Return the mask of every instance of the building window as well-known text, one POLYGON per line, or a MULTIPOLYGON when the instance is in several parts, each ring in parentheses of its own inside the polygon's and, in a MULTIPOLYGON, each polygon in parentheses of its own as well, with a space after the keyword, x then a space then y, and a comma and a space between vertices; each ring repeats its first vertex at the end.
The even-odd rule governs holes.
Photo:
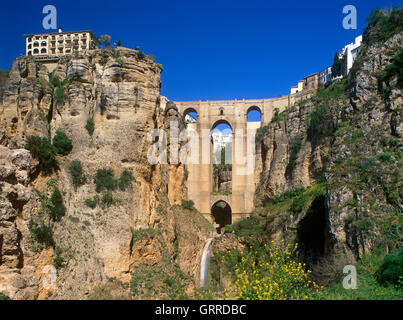
POLYGON ((31 49, 32 47, 32 45, 30 43, 28 46, 28 49, 31 49))
POLYGON ((42 48, 41 50, 41 54, 46 54, 47 52, 46 48, 42 48))
POLYGON ((39 42, 37 41, 35 42, 34 42, 33 46, 35 47, 39 47, 39 42))
POLYGON ((37 48, 33 50, 33 54, 39 54, 39 48, 38 50, 37 48))
POLYGON ((28 51, 28 56, 31 56, 32 54, 32 52, 30 51, 28 51))
POLYGON ((42 48, 44 46, 47 46, 47 42, 46 41, 42 41, 41 44, 42 48))

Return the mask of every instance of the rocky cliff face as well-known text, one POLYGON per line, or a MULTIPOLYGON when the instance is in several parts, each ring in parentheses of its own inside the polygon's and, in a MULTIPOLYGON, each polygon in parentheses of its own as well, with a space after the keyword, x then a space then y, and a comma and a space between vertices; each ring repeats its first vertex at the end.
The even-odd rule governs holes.
POLYGON ((366 41, 348 78, 325 89, 319 90, 316 96, 297 105, 281 114, 258 133, 257 152, 258 156, 257 167, 260 171, 255 198, 257 212, 266 219, 266 229, 273 238, 290 238, 301 242, 303 255, 307 261, 313 263, 327 254, 342 253, 349 260, 357 259, 377 246, 395 246, 402 241, 402 226, 400 218, 402 213, 402 185, 401 152, 403 144, 402 137, 402 88, 398 84, 398 75, 386 76, 388 67, 402 48, 403 33, 399 32, 385 41, 370 42, 366 41), (307 191, 298 191, 278 197, 282 192, 315 185, 307 191))
MULTIPOLYGON (((0 291, 12 298, 39 299, 85 298, 96 288, 113 280, 120 285, 123 296, 127 294, 132 272, 140 263, 159 264, 164 259, 176 264, 192 279, 196 277, 203 244, 210 231, 202 218, 179 207, 184 195, 184 168, 178 165, 150 165, 147 156, 151 143, 147 138, 148 131, 155 128, 166 128, 171 120, 181 120, 175 109, 164 116, 159 107, 160 91, 160 69, 152 59, 134 50, 96 50, 87 55, 78 56, 49 63, 22 56, 14 61, 9 78, 0 93, 0 121, 2 130, 0 156, 2 162, 0 174, 1 191, 0 198, 0 291), (58 169, 51 177, 39 174, 38 163, 23 146, 25 138, 32 135, 53 138, 57 129, 63 130, 72 141, 73 149, 67 156, 57 157, 58 169), (132 188, 125 191, 119 190, 113 192, 114 204, 108 207, 91 209, 84 201, 97 195, 92 179, 97 170, 110 167, 117 178, 124 169, 130 170, 134 177, 132 188), (44 193, 50 195, 49 180, 55 178, 66 208, 65 216, 57 223, 40 213, 44 193), (51 227, 54 239, 54 246, 38 246, 32 239, 29 226, 31 220, 42 221, 51 227), (60 256, 65 263, 58 269, 56 286, 50 289, 44 288, 45 265, 53 265, 55 256, 60 256), (72 160, 80 160, 88 183, 74 188, 68 167, 72 160), (56 98, 50 75, 51 70, 60 79, 65 79, 63 99, 56 98), (89 118, 94 118, 94 131, 91 136, 85 127, 89 118), (139 232, 138 229, 159 231, 150 234, 139 232)), ((194 282, 188 281, 186 290, 190 290, 194 282)))

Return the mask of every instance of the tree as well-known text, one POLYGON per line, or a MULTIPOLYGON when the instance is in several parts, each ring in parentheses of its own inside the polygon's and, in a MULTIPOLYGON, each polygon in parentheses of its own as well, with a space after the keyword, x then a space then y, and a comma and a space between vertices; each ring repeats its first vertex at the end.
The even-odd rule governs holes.
POLYGON ((111 47, 111 42, 110 44, 111 38, 111 36, 107 34, 103 35, 101 35, 100 42, 101 46, 103 45, 104 48, 108 48, 111 47))
POLYGON ((332 67, 332 76, 335 77, 342 75, 341 74, 341 64, 338 53, 335 53, 333 66, 332 67))

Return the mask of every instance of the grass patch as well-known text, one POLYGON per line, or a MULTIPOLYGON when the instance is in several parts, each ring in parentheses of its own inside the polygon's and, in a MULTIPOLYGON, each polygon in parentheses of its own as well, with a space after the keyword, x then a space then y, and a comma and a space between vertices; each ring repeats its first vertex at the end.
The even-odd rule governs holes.
POLYGON ((151 238, 157 235, 161 235, 162 233, 163 232, 159 229, 155 229, 151 228, 144 229, 140 228, 133 233, 133 243, 134 243, 140 240, 148 238, 151 238))

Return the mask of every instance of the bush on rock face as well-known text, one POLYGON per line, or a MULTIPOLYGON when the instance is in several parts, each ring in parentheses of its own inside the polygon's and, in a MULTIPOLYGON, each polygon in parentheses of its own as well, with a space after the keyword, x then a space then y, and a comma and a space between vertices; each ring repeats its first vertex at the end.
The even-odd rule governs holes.
POLYGON ((70 153, 72 149, 72 143, 71 139, 67 137, 67 136, 64 132, 59 129, 58 129, 53 139, 53 145, 55 149, 55 152, 60 155, 66 155, 70 153))
POLYGON ((52 173, 57 167, 56 154, 55 149, 47 138, 43 138, 36 136, 29 136, 26 140, 26 149, 30 151, 33 157, 37 159, 39 163, 40 168, 43 173, 48 174, 52 173))
POLYGON ((386 255, 382 264, 378 271, 378 277, 379 281, 383 284, 392 284, 396 285, 403 286, 403 249, 400 249, 396 254, 392 254, 386 255))
POLYGON ((69 169, 71 176, 72 182, 75 188, 76 188, 86 183, 86 178, 83 174, 83 171, 81 162, 78 160, 74 160, 70 163, 69 168, 69 169))
POLYGON ((111 191, 116 189, 118 183, 117 179, 114 178, 114 174, 112 169, 98 169, 95 177, 94 178, 94 182, 96 186, 96 192, 100 192, 106 189, 106 190, 111 191))

